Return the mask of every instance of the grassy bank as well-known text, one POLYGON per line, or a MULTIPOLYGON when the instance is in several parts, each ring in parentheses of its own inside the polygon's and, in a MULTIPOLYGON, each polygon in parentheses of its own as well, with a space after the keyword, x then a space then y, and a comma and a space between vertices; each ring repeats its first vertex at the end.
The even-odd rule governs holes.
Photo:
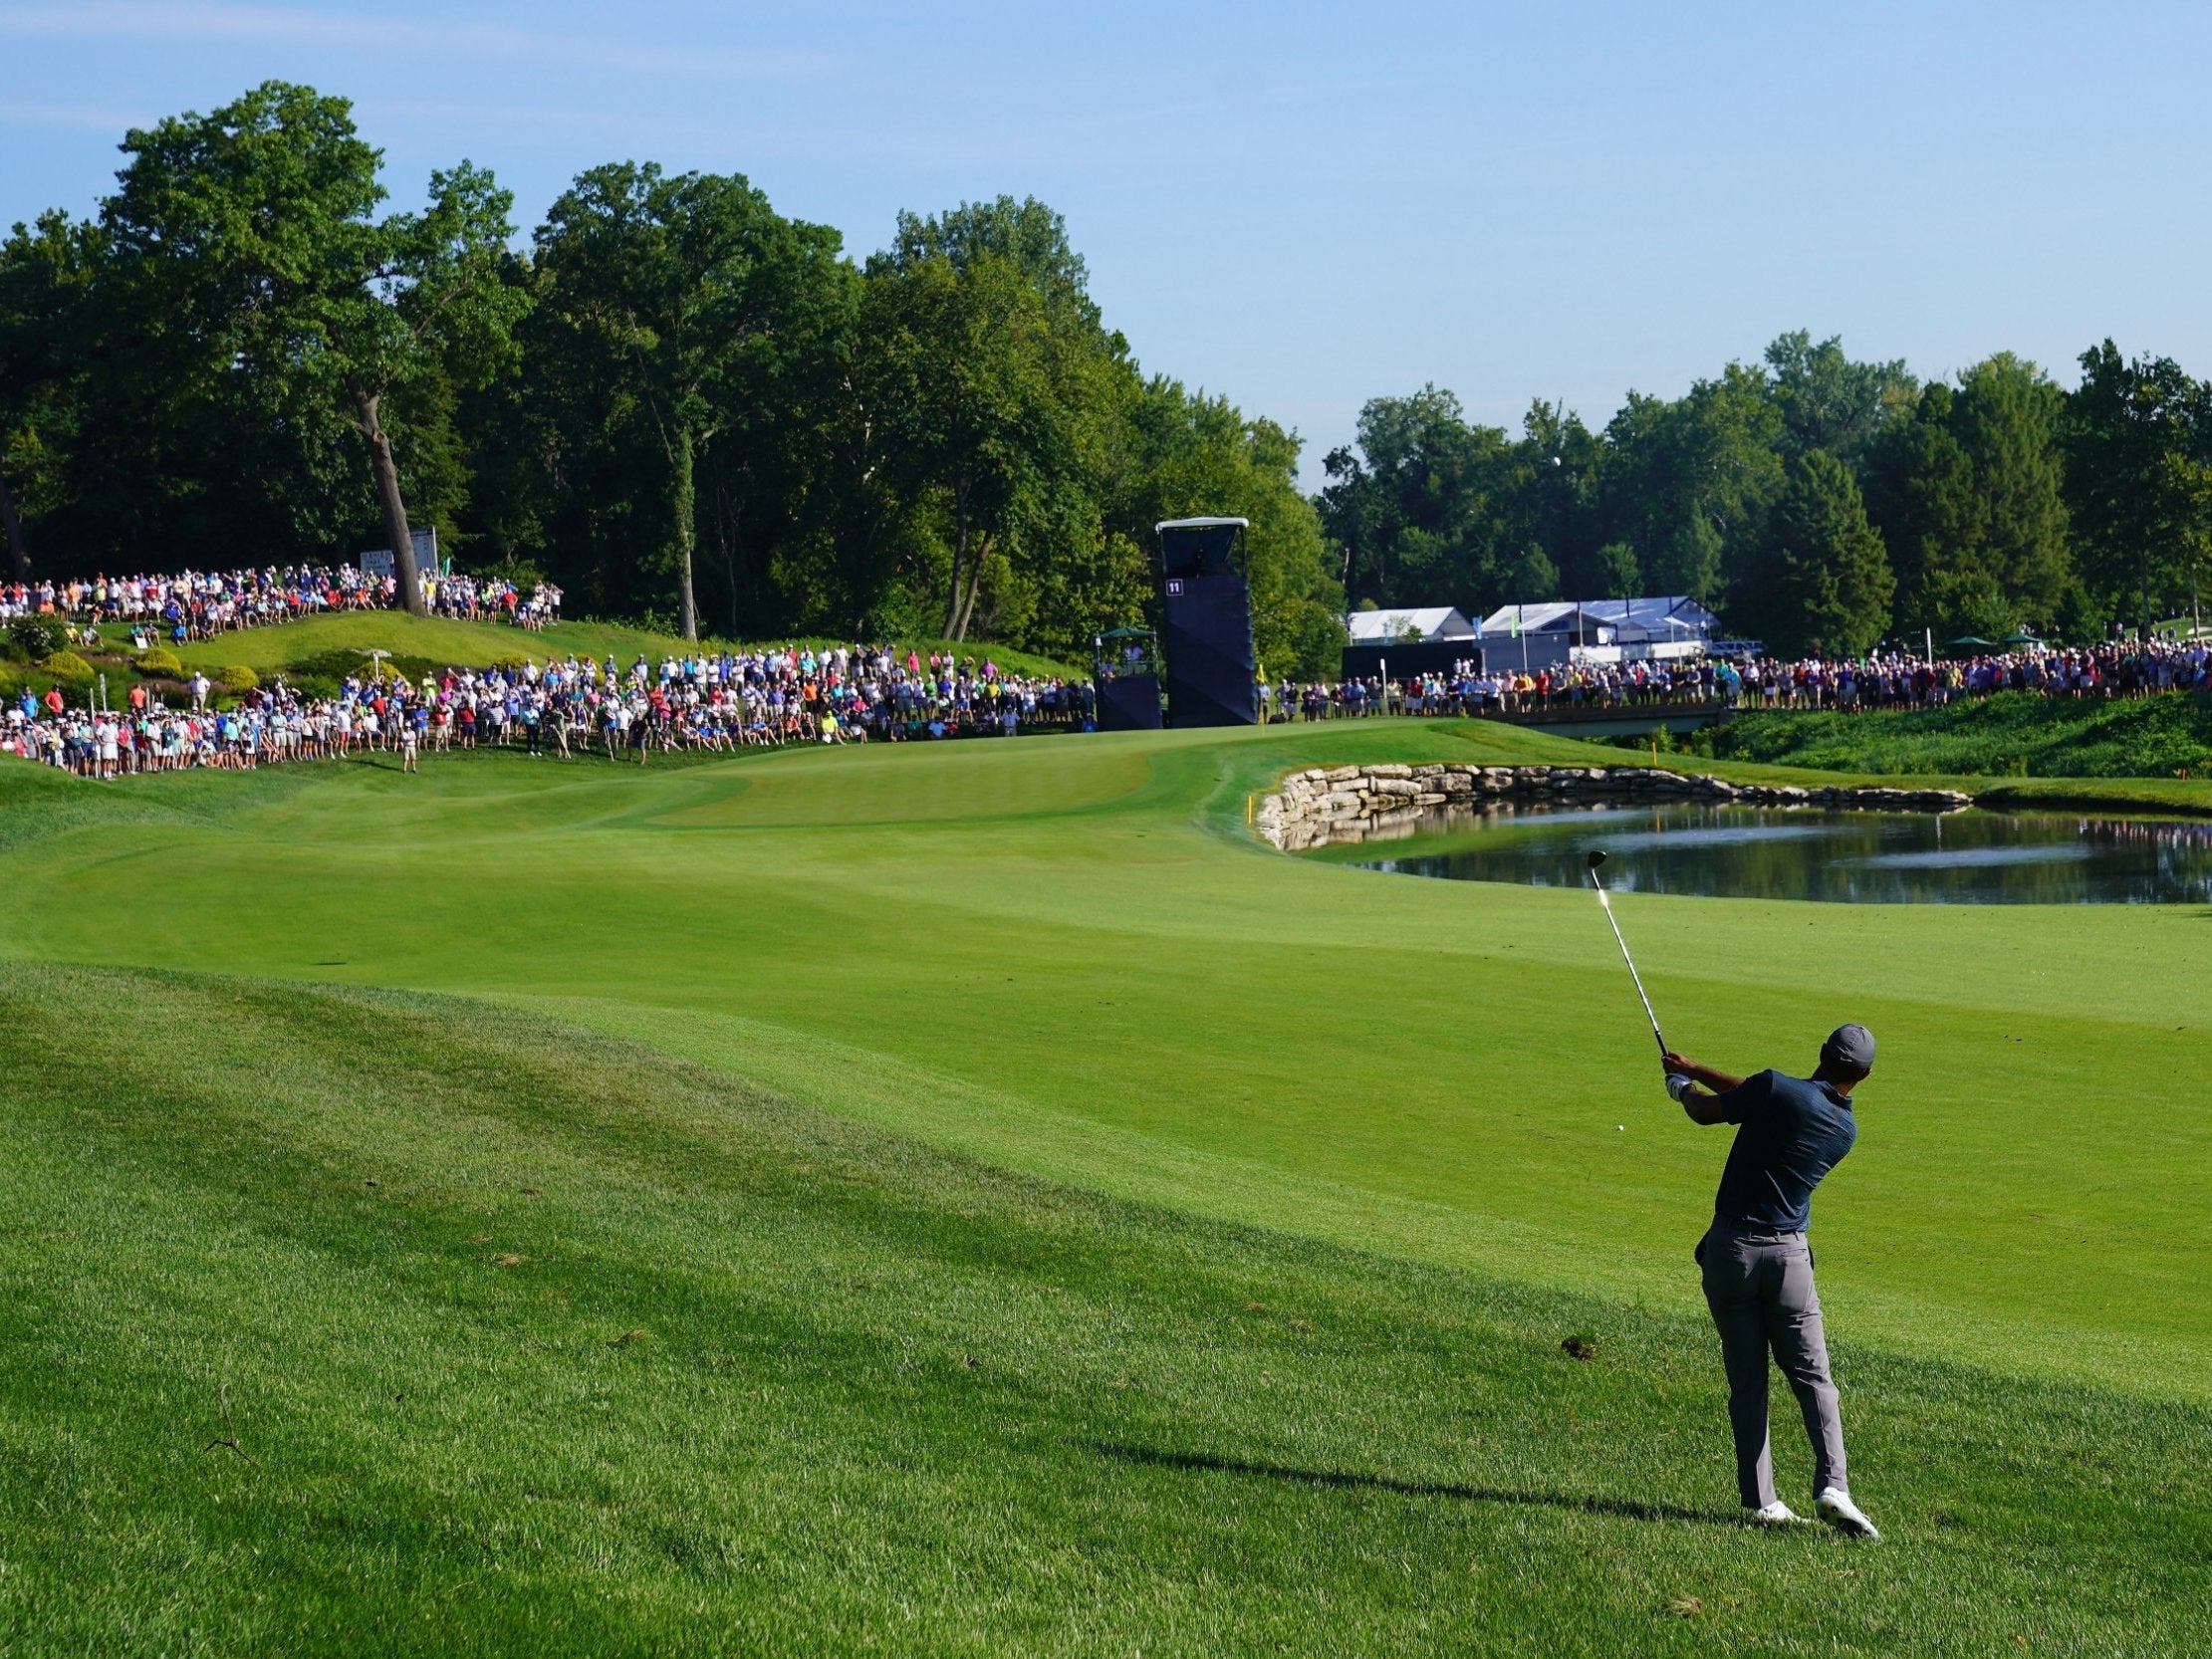
MULTIPOLYGON (((12 1651, 879 1651, 1993 1653, 2193 1652, 2212 1613, 2207 1261, 2212 1125, 2177 1082, 2201 1070, 2212 930, 2181 908, 1916 910, 1621 895, 1617 907, 1674 1041, 1722 1066, 1802 1064, 1829 1025, 1863 1018, 1884 1043, 1857 1152, 1821 1193, 1817 1227, 1860 1495, 1891 1536, 1878 1551, 1738 1529, 1715 1362, 1688 1259, 1726 1142, 1667 1103, 1612 942, 1582 892, 1407 880, 1279 857, 1243 832, 1245 801, 1290 765, 1404 760, 1600 762, 1618 752, 1472 722, 1365 723, 789 753, 644 772, 494 756, 89 784, 0 766, 0 1054, 11 1475, 0 1491, 0 1646, 12 1651)), ((1777 1421, 1785 1491, 1802 1498, 1805 1457, 1787 1415, 1777 1421)))
POLYGON ((1937 709, 1837 712, 1762 711, 1745 713, 1710 733, 1710 752, 1715 758, 1881 775, 1982 775, 1995 778, 2160 779, 2212 776, 2212 701, 2179 693, 2125 701, 2078 701, 2014 692, 1937 709))
MULTIPOLYGON (((530 657, 542 663, 552 658, 616 656, 625 665, 639 654, 652 659, 696 649, 756 650, 763 642, 706 641, 690 646, 677 637, 617 623, 569 620, 532 632, 501 624, 417 616, 395 611, 368 611, 307 618, 298 622, 235 632, 185 646, 178 653, 185 664, 209 669, 235 662, 267 672, 302 662, 317 662, 334 652, 364 653, 373 647, 404 659, 434 664, 481 667, 507 657, 530 657)), ((1029 654, 971 642, 918 641, 913 646, 925 657, 933 648, 997 662, 1015 673, 1069 673, 1069 668, 1029 654)), ((814 638, 774 642, 827 648, 846 642, 814 638)))
MULTIPOLYGON (((500 624, 411 615, 393 611, 343 612, 228 633, 174 650, 185 675, 197 669, 220 681, 226 670, 244 666, 263 680, 278 674, 309 689, 327 691, 347 674, 367 671, 370 649, 383 651, 390 665, 411 676, 451 666, 480 668, 526 658, 542 663, 565 657, 618 658, 624 666, 640 654, 654 660, 689 649, 743 651, 769 643, 831 648, 840 642, 824 638, 746 642, 711 640, 689 647, 681 639, 617 623, 567 621, 533 633, 500 624)), ((110 623, 100 629, 107 648, 79 650, 96 671, 107 673, 111 700, 119 703, 140 678, 168 684, 168 676, 143 674, 139 655, 128 647, 126 625, 110 623)), ((1008 672, 1041 677, 1074 677, 1089 670, 993 645, 939 641, 899 642, 926 657, 932 650, 995 663, 1008 672)), ((41 695, 56 681, 52 674, 33 664, 0 660, 0 696, 26 686, 41 695)), ((65 694, 82 701, 87 688, 65 683, 65 694)))

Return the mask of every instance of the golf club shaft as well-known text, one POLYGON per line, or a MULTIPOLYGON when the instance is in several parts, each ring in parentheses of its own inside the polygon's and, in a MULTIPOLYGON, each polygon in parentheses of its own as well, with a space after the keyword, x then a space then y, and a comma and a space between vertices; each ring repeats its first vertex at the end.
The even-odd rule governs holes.
POLYGON ((1594 868, 1591 872, 1592 882, 1618 945, 1640 1001, 1646 1013, 1654 1039, 1663 1058, 1667 1051, 1656 1017, 1619 928, 1610 908, 1609 896, 1594 868))

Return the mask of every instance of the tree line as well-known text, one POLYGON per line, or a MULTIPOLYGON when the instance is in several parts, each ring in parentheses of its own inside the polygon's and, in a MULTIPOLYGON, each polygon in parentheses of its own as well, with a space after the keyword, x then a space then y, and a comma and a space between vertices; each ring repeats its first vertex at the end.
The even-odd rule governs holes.
POLYGON ((358 133, 348 101, 274 81, 207 115, 185 114, 127 133, 115 189, 85 218, 51 210, 0 244, 0 517, 16 574, 67 575, 347 559, 374 546, 393 549, 404 600, 421 606, 408 532, 427 524, 462 568, 560 584, 569 609, 741 638, 811 633, 990 640, 1078 659, 1096 630, 1142 621, 1149 601, 1152 523, 1200 511, 1249 517, 1255 631, 1264 662, 1312 674, 1333 668, 1345 595, 1314 505, 1297 489, 1298 438, 1280 425, 1141 365, 1103 317, 1060 217, 1038 201, 1003 199, 898 219, 887 248, 857 262, 832 228, 782 216, 747 178, 614 162, 579 175, 523 245, 507 190, 466 160, 432 174, 425 208, 389 212, 380 154, 358 133))
POLYGON ((2001 352, 1945 381, 1918 382, 1901 361, 1853 361, 1838 342, 1796 332, 1774 341, 1758 364, 1733 363, 1673 401, 1634 393, 1598 432, 1559 406, 1535 403, 1518 435, 1469 421, 1452 393, 1434 387, 1365 404, 1354 443, 1330 453, 1318 505, 1353 601, 1391 607, 1455 599, 1487 609, 1516 602, 1647 592, 1688 594, 1720 611, 1731 630, 1787 650, 1855 655, 1886 636, 2089 638, 2193 612, 2212 514, 2212 390, 2166 357, 2124 357, 2108 339, 2081 356, 2081 382, 2069 392, 2033 363, 2001 352))
POLYGON ((1049 207, 1008 198, 898 219, 884 249, 856 261, 832 228, 782 216, 748 179, 617 161, 580 174, 524 244, 494 175, 465 161, 432 174, 422 210, 389 212, 380 156, 357 131, 346 100, 270 82, 223 108, 127 133, 115 189, 84 219, 54 210, 0 242, 0 526, 18 576, 334 560, 388 546, 414 595, 409 529, 426 523, 463 568, 559 583, 572 612, 640 618, 684 633, 950 636, 1079 657, 1094 631, 1145 618, 1153 521, 1203 511, 1250 517, 1257 644, 1273 670, 1331 671, 1346 600, 1389 606, 1686 592, 1783 649, 1853 653, 1888 634, 2085 636, 2193 610, 2212 508, 2212 390, 2165 357, 2124 357, 2108 340, 2083 355, 2074 390, 2009 353, 1932 383, 1797 332, 1671 400, 1634 393, 1599 431, 1559 405, 1534 404, 1518 435, 1471 421, 1448 390, 1370 400, 1311 501, 1298 491, 1296 434, 1141 365, 1089 294, 1084 263, 1049 207))

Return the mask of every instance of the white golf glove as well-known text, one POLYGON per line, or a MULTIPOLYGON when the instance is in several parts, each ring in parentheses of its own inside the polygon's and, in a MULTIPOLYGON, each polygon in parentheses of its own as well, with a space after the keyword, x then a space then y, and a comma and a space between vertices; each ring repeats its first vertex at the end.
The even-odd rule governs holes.
POLYGON ((1691 1077, 1683 1073, 1668 1073, 1665 1080, 1666 1091, 1673 1100, 1680 1102, 1695 1084, 1691 1077))

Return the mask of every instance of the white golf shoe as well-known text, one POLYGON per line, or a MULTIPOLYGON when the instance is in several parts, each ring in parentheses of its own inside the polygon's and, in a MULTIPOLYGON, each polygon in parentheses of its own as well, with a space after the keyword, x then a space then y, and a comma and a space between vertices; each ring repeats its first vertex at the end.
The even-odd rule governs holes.
POLYGON ((1880 1535, 1874 1526, 1855 1505, 1846 1491, 1840 1488, 1829 1488, 1816 1498, 1816 1509, 1822 1519, 1846 1536, 1878 1540, 1880 1535))
POLYGON ((1778 1500, 1763 1507, 1749 1512, 1747 1518, 1752 1524, 1765 1527, 1780 1528, 1809 1524, 1807 1518, 1798 1515, 1784 1502, 1778 1500))

